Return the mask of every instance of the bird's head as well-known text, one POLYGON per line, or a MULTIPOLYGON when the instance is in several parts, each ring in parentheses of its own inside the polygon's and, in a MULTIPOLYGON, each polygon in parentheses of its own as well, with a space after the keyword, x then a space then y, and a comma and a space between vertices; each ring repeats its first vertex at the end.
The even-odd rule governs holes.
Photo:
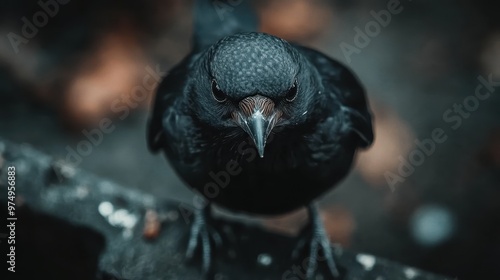
POLYGON ((318 92, 319 82, 316 74, 295 48, 282 39, 262 33, 245 33, 226 37, 218 42, 198 59, 198 66, 189 90, 191 104, 200 120, 212 127, 224 130, 228 128, 242 129, 252 138, 260 156, 264 157, 264 150, 268 136, 278 126, 292 126, 301 124, 307 119, 307 115, 311 110, 314 100, 313 95, 318 92))

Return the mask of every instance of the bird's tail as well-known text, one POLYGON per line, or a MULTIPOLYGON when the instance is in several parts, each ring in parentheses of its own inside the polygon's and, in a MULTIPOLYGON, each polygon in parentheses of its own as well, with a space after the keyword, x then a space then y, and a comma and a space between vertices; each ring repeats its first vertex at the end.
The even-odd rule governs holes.
POLYGON ((257 15, 249 0, 195 0, 194 27, 194 45, 195 49, 203 49, 215 43, 222 38, 236 33, 245 32, 254 32, 258 30, 258 20, 257 15))

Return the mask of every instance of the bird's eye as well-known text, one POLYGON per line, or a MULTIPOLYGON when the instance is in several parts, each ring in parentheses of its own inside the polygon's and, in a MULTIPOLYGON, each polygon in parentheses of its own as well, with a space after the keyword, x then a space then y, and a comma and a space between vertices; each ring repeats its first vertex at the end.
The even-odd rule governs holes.
POLYGON ((285 100, 289 102, 290 102, 294 101, 297 96, 297 81, 295 81, 291 88, 288 91, 285 97, 285 100))
POLYGON ((225 93, 220 89, 215 80, 213 80, 212 83, 212 92, 214 99, 218 102, 225 102, 227 99, 227 97, 225 93))

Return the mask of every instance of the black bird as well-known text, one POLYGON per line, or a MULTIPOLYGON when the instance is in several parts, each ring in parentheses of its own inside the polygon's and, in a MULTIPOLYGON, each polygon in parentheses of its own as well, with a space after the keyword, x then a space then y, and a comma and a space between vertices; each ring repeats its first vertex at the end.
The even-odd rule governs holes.
MULTIPOLYGON (((345 66, 317 51, 291 43, 271 35, 257 32, 257 18, 247 2, 198 0, 195 3, 195 24, 193 51, 169 73, 159 86, 149 126, 148 141, 152 151, 162 150, 177 173, 188 185, 213 203, 230 210, 263 216, 283 214, 302 207, 308 207, 310 220, 308 235, 310 246, 305 248, 311 256, 307 273, 309 279, 315 275, 317 251, 324 250, 330 272, 335 277, 339 275, 326 234, 313 201, 337 184, 350 170, 356 150, 370 145, 373 141, 372 120, 363 89, 358 80, 345 66)), ((197 248, 202 250, 204 272, 211 271, 212 234, 209 229, 209 206, 196 212, 187 251, 188 257, 192 257, 197 248)))

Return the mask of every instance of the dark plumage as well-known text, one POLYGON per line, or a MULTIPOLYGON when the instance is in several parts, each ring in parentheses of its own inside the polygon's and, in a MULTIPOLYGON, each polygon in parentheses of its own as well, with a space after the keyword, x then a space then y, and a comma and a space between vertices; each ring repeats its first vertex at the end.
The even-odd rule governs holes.
POLYGON ((306 205, 336 184, 349 171, 355 150, 371 143, 373 138, 370 115, 367 110, 363 89, 348 69, 318 52, 303 47, 293 46, 278 38, 262 33, 245 33, 227 37, 208 50, 192 54, 171 72, 159 88, 150 129, 150 144, 153 150, 163 148, 172 164, 188 185, 194 188, 218 204, 233 210, 259 214, 281 214, 306 205), (232 120, 231 113, 238 107, 237 103, 245 97, 258 94, 263 95, 275 101, 275 109, 282 109, 282 116, 271 132, 273 139, 266 144, 264 158, 259 158, 246 132, 232 120), (241 168, 241 173, 231 177, 228 186, 220 186, 218 195, 213 195, 216 191, 206 185, 215 182, 210 173, 226 172, 226 166, 231 159, 241 168), (222 104, 213 98, 211 91, 212 78, 216 80, 221 90, 227 94, 228 101, 222 104), (293 102, 284 101, 284 96, 292 86, 297 78, 297 96, 293 102))
MULTIPOLYGON (((292 44, 271 35, 254 32, 256 20, 250 19, 245 22, 238 22, 238 10, 234 12, 227 22, 215 20, 216 11, 204 1, 197 1, 196 26, 202 26, 201 30, 195 31, 194 50, 171 71, 161 84, 158 90, 150 123, 148 142, 153 151, 163 150, 174 168, 187 185, 204 195, 208 200, 231 210, 261 215, 272 215, 285 213, 310 204, 315 199, 336 185, 349 171, 357 148, 366 147, 372 143, 373 137, 371 116, 368 110, 364 91, 359 82, 345 66, 312 49, 292 44), (208 24, 233 26, 223 34, 212 35, 209 30, 221 30, 214 26, 207 28, 208 24)), ((243 4, 239 9, 249 9, 243 4)))

